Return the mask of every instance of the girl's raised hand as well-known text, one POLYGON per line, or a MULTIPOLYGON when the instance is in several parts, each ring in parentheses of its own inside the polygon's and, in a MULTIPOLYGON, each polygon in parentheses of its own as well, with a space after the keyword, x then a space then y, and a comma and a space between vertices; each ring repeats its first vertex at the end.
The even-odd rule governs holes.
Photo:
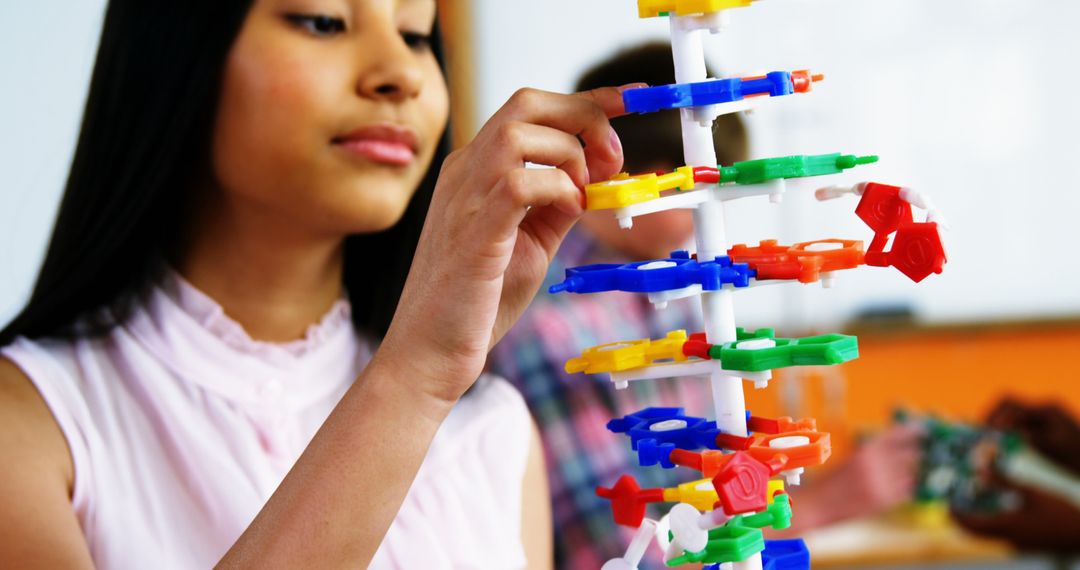
POLYGON ((624 114, 621 92, 624 88, 605 88, 569 95, 526 89, 517 92, 483 127, 471 143, 451 154, 444 162, 410 273, 395 316, 380 351, 405 356, 431 395, 454 402, 481 373, 488 351, 514 323, 533 298, 562 239, 583 211, 584 187, 591 180, 606 180, 622 167, 622 149, 608 119, 624 114), (527 162, 555 168, 526 168, 527 162))

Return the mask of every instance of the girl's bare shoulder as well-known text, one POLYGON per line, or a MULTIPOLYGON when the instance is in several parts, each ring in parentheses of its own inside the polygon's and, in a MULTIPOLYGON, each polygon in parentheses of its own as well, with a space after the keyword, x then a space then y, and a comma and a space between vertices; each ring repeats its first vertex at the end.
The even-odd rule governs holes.
POLYGON ((70 493, 73 471, 72 463, 66 440, 46 403, 25 372, 8 358, 0 356, 0 462, 19 471, 33 470, 39 477, 60 478, 65 484, 66 490, 70 493))
POLYGON ((71 506, 72 463, 65 438, 45 402, 27 375, 9 359, 0 356, 0 465, 4 465, 4 476, 0 478, 0 510, 17 515, 9 518, 8 525, 0 521, 0 567, 46 568, 50 567, 89 568, 93 566, 79 523, 71 506))

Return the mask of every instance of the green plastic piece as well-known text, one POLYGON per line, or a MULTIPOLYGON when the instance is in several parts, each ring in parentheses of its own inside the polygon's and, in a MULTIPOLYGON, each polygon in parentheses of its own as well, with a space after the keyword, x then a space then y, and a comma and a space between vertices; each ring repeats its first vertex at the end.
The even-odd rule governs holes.
POLYGON ((666 562, 667 566, 673 567, 688 563, 701 562, 710 564, 715 563, 737 562, 745 560, 751 556, 764 550, 765 545, 761 530, 733 524, 740 517, 735 517, 724 526, 709 531, 709 540, 705 548, 698 552, 683 552, 685 553, 666 562))
POLYGON ((778 494, 773 499, 773 503, 768 506, 767 510, 755 514, 742 516, 741 524, 749 527, 758 528, 770 527, 777 530, 785 529, 790 527, 792 515, 788 494, 778 494))
POLYGON ((737 341, 720 345, 713 345, 709 351, 710 358, 720 360, 724 369, 743 371, 760 371, 797 366, 820 365, 836 365, 859 357, 857 337, 835 333, 801 338, 776 338, 773 329, 759 329, 751 334, 740 328, 737 332, 737 341), (751 349, 742 349, 736 348, 739 342, 754 339, 773 339, 777 345, 771 348, 751 349))
POLYGON ((754 184, 777 179, 786 179, 835 174, 858 165, 874 163, 878 160, 877 156, 842 155, 838 153, 817 155, 797 155, 737 162, 733 166, 719 167, 721 183, 754 184))

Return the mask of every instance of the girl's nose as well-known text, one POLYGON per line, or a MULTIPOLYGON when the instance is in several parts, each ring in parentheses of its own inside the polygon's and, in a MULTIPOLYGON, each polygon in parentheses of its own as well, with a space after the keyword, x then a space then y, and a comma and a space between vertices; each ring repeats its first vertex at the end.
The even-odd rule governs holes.
POLYGON ((357 86, 357 90, 360 95, 368 98, 401 101, 417 97, 420 92, 424 82, 422 54, 415 51, 407 45, 396 29, 391 32, 378 32, 378 37, 364 43, 364 49, 368 52, 363 59, 369 62, 361 71, 357 86))

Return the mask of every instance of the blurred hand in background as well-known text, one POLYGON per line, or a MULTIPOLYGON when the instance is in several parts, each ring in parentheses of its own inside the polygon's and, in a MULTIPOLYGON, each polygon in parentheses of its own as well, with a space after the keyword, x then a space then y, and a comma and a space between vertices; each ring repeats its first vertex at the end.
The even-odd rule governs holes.
MULTIPOLYGON (((1067 499, 1060 489, 1061 485, 1052 485, 1058 489, 1019 482, 1005 473, 993 471, 987 475, 995 486, 1015 494, 1018 499, 1016 508, 995 513, 954 512, 953 516, 957 522, 970 531, 983 536, 1004 539, 1023 550, 1034 550, 1068 553, 1080 552, 1080 508, 1074 500, 1067 499)), ((1026 444, 1045 459, 1062 469, 1055 479, 1072 479, 1063 486, 1073 488, 1073 497, 1080 483, 1080 425, 1062 406, 1052 403, 1032 405, 1007 397, 999 403, 988 416, 987 422, 990 427, 1020 435, 1026 444)))
POLYGON ((856 446, 849 457, 832 470, 807 479, 806 484, 793 495, 796 516, 792 519, 793 525, 782 534, 796 536, 807 530, 846 520, 879 514, 911 501, 914 495, 917 471, 921 458, 922 429, 915 424, 902 424, 890 427, 880 433, 865 439, 856 446))

